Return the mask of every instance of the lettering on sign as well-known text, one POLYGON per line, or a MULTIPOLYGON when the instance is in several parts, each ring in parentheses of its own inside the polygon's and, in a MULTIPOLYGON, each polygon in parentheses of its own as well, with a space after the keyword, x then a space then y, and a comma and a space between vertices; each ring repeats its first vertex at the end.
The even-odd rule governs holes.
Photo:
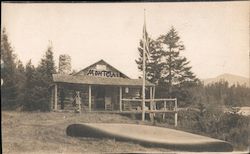
POLYGON ((87 75, 94 76, 109 77, 120 77, 120 73, 116 72, 102 70, 102 71, 90 69, 87 74, 87 75))

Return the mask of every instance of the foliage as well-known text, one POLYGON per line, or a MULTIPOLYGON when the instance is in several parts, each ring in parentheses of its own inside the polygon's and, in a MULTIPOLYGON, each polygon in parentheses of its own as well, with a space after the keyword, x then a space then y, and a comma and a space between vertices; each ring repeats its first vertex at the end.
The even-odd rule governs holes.
POLYGON ((197 85, 196 87, 190 88, 192 95, 192 103, 190 107, 187 111, 179 111, 178 114, 179 125, 180 129, 187 131, 193 132, 227 141, 233 144, 236 150, 245 150, 249 144, 250 140, 249 133, 250 135, 250 116, 246 116, 240 115, 231 108, 233 107, 250 106, 249 102, 250 98, 250 89, 245 86, 235 85, 229 86, 228 82, 222 81, 215 83, 205 86, 202 84, 197 85))
POLYGON ((17 62, 17 66, 16 70, 15 79, 17 83, 18 93, 17 100, 16 104, 18 104, 18 107, 22 108, 22 104, 24 101, 24 97, 25 93, 24 95, 25 87, 25 69, 21 61, 19 59, 17 62))
POLYGON ((31 60, 26 64, 25 73, 25 78, 26 76, 25 85, 25 95, 24 99, 23 108, 24 110, 29 111, 36 110, 40 108, 40 104, 37 101, 37 99, 40 97, 37 97, 37 87, 35 85, 37 84, 36 75, 36 70, 34 66, 32 65, 31 60))
POLYGON ((50 96, 49 90, 51 83, 52 85, 52 74, 56 73, 55 63, 54 62, 52 48, 50 45, 45 53, 45 56, 41 59, 40 63, 36 69, 36 78, 35 76, 36 81, 35 85, 36 85, 35 89, 36 93, 37 94, 35 94, 37 98, 36 101, 39 105, 39 109, 43 111, 48 111, 50 108, 50 100, 49 102, 50 96))
POLYGON ((1 77, 5 81, 1 88, 1 106, 5 109, 15 109, 20 108, 26 110, 35 110, 48 111, 50 108, 49 98, 50 96, 49 92, 49 88, 52 82, 52 74, 56 72, 55 63, 54 63, 52 47, 49 46, 44 56, 36 69, 32 64, 30 60, 25 69, 21 61, 17 59, 9 42, 7 34, 5 29, 3 29, 1 40, 1 58, 4 63, 4 67, 1 67, 1 77))
MULTIPOLYGON (((184 57, 180 55, 180 52, 184 51, 184 46, 178 35, 177 31, 172 27, 166 35, 162 35, 155 40, 149 37, 149 57, 146 58, 146 79, 155 84, 156 84, 156 97, 176 97, 182 102, 186 102, 188 104, 180 103, 184 106, 189 104, 191 102, 187 99, 191 96, 190 95, 188 88, 197 84, 198 80, 191 70, 192 67, 189 66, 189 61, 184 57)), ((142 71, 142 62, 143 44, 141 39, 140 44, 138 49, 139 53, 139 57, 136 61, 139 70, 142 71)))
POLYGON ((195 81, 196 81, 196 79, 195 75, 191 72, 191 68, 189 65, 188 67, 189 63, 186 58, 181 56, 180 52, 184 50, 185 48, 177 32, 174 28, 175 27, 171 27, 170 31, 166 34, 165 35, 161 35, 158 39, 161 45, 162 61, 163 65, 162 76, 164 79, 164 81, 168 87, 168 92, 171 97, 173 85, 179 86, 186 82, 195 81))
MULTIPOLYGON (((159 42, 156 41, 151 38, 152 37, 147 36, 148 40, 148 50, 145 52, 147 53, 146 56, 146 79, 151 82, 153 83, 157 83, 161 82, 159 81, 161 77, 162 64, 160 62, 161 54, 159 50, 160 49, 160 45, 159 42)), ((138 68, 141 72, 143 69, 142 65, 143 61, 143 40, 140 40, 139 46, 138 49, 139 53, 139 57, 136 61, 135 59, 136 64, 137 62, 138 68)))
POLYGON ((5 67, 1 68, 1 78, 3 79, 4 83, 1 87, 1 106, 6 109, 12 109, 17 107, 18 105, 18 100, 20 90, 18 86, 18 75, 21 75, 21 68, 17 69, 16 58, 15 53, 14 55, 13 50, 9 41, 8 38, 5 28, 4 28, 1 35, 1 59, 3 60, 4 66, 5 67), (17 71, 20 70, 19 72, 17 71))
POLYGON ((197 104, 202 103, 203 103, 207 106, 216 106, 219 108, 229 108, 233 107, 250 106, 250 101, 249 103, 250 97, 250 88, 247 87, 243 85, 235 85, 229 86, 228 82, 225 81, 221 81, 205 86, 202 84, 200 84, 194 87, 190 88, 189 89, 190 92, 192 97, 190 99, 192 103, 191 106, 196 107, 197 107, 197 104))
MULTIPOLYGON (((156 41, 149 37, 149 55, 146 59, 146 79, 156 84, 156 97, 178 97, 178 107, 189 107, 178 112, 178 128, 183 130, 227 141, 233 144, 236 149, 245 150, 249 143, 250 117, 239 115, 231 111, 231 107, 250 106, 249 102, 250 98, 250 88, 245 86, 237 85, 229 86, 228 82, 222 81, 205 86, 202 82, 198 80, 192 72, 188 62, 186 58, 181 56, 179 53, 185 49, 177 33, 173 27, 166 35, 161 35, 156 41)), ((143 45, 141 40, 140 45, 138 49, 139 53, 139 57, 136 61, 139 70, 142 71, 142 59, 143 45)), ((173 116, 167 114, 164 122, 160 116, 156 117, 157 121, 162 122, 166 125, 175 123, 174 122, 173 116)))
POLYGON ((178 115, 179 125, 179 129, 180 129, 194 133, 199 133, 199 134, 219 139, 227 141, 233 144, 234 148, 240 150, 246 150, 247 147, 249 142, 250 126, 250 119, 249 115, 248 117, 240 115, 233 113, 224 113, 220 111, 212 111, 207 108, 202 108, 205 110, 199 111, 192 110, 184 111, 180 111, 178 115))

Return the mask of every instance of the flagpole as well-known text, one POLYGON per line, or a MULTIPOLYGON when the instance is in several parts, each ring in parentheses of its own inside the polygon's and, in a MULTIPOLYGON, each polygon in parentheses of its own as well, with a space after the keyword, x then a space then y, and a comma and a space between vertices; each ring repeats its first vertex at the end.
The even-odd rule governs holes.
POLYGON ((144 21, 143 34, 144 38, 143 39, 143 77, 142 92, 142 121, 146 120, 145 119, 145 73, 146 75, 145 70, 145 64, 146 66, 145 61, 145 46, 146 42, 145 38, 146 40, 145 35, 146 27, 145 23, 146 25, 145 20, 145 8, 144 10, 144 21))

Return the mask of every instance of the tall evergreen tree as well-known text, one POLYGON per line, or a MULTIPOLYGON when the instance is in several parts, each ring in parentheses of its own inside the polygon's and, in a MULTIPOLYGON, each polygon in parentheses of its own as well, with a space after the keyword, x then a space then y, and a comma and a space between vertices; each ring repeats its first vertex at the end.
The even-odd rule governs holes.
MULTIPOLYGON (((161 35, 158 39, 154 40, 149 38, 149 56, 146 60, 146 79, 156 84, 157 88, 156 89, 156 97, 176 97, 180 100, 187 101, 187 99, 190 95, 188 88, 192 85, 196 85, 198 80, 191 70, 191 68, 189 65, 190 62, 184 57, 180 55, 180 51, 184 51, 185 48, 180 39, 176 30, 172 27, 168 33, 164 35, 161 35)), ((139 57, 136 61, 139 70, 142 71, 142 59, 143 45, 141 39, 140 44, 138 49, 139 53, 139 57)))
POLYGON ((50 97, 49 88, 52 82, 52 74, 56 73, 56 69, 54 60, 53 55, 52 46, 50 45, 47 50, 44 57, 41 60, 36 70, 36 76, 37 80, 36 85, 36 91, 37 91, 39 96, 41 96, 37 101, 39 102, 41 110, 46 111, 50 109, 50 105, 49 100, 50 97))
POLYGON ((51 45, 49 45, 49 46, 46 52, 45 51, 45 55, 41 60, 39 66, 38 64, 37 71, 41 73, 42 73, 43 77, 45 77, 44 79, 46 80, 47 84, 50 84, 52 80, 52 74, 56 73, 56 69, 53 55, 53 50, 51 45))
POLYGON ((26 80, 25 73, 25 69, 21 61, 19 60, 18 59, 17 64, 16 75, 15 75, 17 83, 18 94, 17 98, 18 102, 18 106, 22 108, 22 105, 24 101, 25 81, 26 80))
POLYGON ((39 109, 39 105, 37 101, 36 88, 36 71, 34 66, 32 65, 31 60, 26 64, 25 71, 25 89, 24 94, 23 109, 28 111, 35 110, 39 109))
MULTIPOLYGON (((159 82, 162 66, 159 62, 161 57, 159 50, 160 46, 159 42, 158 42, 147 36, 146 36, 148 39, 148 51, 146 51, 147 55, 146 53, 145 63, 146 61, 146 79, 151 82, 156 84, 159 82)), ((137 63, 138 67, 138 68, 141 72, 143 68, 142 64, 143 62, 143 40, 140 40, 139 47, 138 46, 139 57, 135 62, 137 63)), ((146 35, 148 35, 147 32, 146 35)))
POLYGON ((2 78, 4 82, 1 88, 1 104, 3 108, 12 109, 16 107, 18 94, 18 84, 16 78, 16 65, 15 60, 16 58, 13 52, 13 50, 9 42, 8 38, 5 27, 2 32, 1 39, 1 59, 2 59, 4 63, 4 67, 1 70, 1 78, 2 78))
POLYGON ((197 79, 191 70, 192 67, 189 66, 190 61, 189 63, 186 58, 181 56, 179 52, 184 51, 185 48, 177 32, 174 28, 175 27, 171 27, 170 31, 166 34, 159 37, 158 40, 161 44, 163 50, 162 51, 162 58, 163 56, 162 62, 164 66, 164 68, 162 71, 162 75, 166 84, 168 88, 168 92, 171 97, 172 94, 173 86, 179 86, 179 87, 185 83, 189 82, 193 82, 197 81, 197 79))

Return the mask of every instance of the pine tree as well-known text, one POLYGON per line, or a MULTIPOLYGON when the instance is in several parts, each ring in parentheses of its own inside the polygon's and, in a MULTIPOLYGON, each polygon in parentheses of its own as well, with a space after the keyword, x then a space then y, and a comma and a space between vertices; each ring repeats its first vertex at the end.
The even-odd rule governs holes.
MULTIPOLYGON (((158 42, 147 36, 148 38, 148 50, 150 50, 145 52, 147 52, 145 60, 146 66, 146 80, 150 81, 151 82, 156 84, 159 82, 162 66, 159 62, 161 57, 159 50, 160 47, 158 42)), ((139 57, 135 62, 137 63, 138 67, 138 68, 142 73, 143 66, 142 68, 143 58, 143 40, 140 40, 139 47, 138 46, 139 57)))
MULTIPOLYGON (((185 48, 177 32, 174 28, 175 27, 171 27, 170 31, 166 34, 161 36, 156 40, 160 42, 161 46, 161 56, 162 54, 161 62, 163 66, 162 75, 164 82, 168 88, 168 96, 178 95, 181 90, 186 87, 190 86, 190 84, 194 83, 198 80, 191 70, 192 67, 189 66, 190 61, 189 63, 186 58, 181 56, 180 52, 185 50, 185 48)), ((183 92, 179 97, 187 97, 187 96, 183 90, 184 94, 183 92)))
MULTIPOLYGON (((146 59, 146 79, 157 85, 156 86, 156 97, 176 97, 182 101, 186 101, 186 104, 189 104, 191 100, 190 96, 191 94, 190 89, 189 91, 190 86, 195 86, 198 82, 198 80, 191 70, 192 67, 189 66, 189 62, 186 58, 181 56, 179 53, 185 49, 176 30, 172 27, 169 32, 165 35, 161 35, 158 39, 154 40, 149 37, 149 48, 148 55, 149 55, 146 59)), ((139 70, 142 71, 142 62, 143 44, 141 39, 138 50, 139 52, 139 57, 136 61, 139 70)))
POLYGON ((25 93, 24 94, 25 88, 25 79, 26 81, 25 73, 25 69, 21 61, 19 60, 18 59, 17 64, 16 75, 15 75, 17 83, 18 94, 17 98, 18 102, 18 107, 22 108, 22 105, 24 101, 24 97, 25 93))
POLYGON ((17 99, 18 95, 18 83, 16 79, 16 65, 15 61, 16 57, 13 52, 13 50, 9 42, 8 38, 5 27, 2 32, 1 39, 1 59, 3 60, 4 66, 1 70, 1 77, 3 80, 3 84, 1 87, 1 103, 2 107, 8 109, 12 109, 16 108, 17 103, 18 103, 17 99))
POLYGON ((56 73, 55 62, 54 63, 53 55, 52 46, 49 46, 46 52, 44 57, 41 60, 36 70, 36 78, 37 80, 35 86, 36 84, 36 91, 39 96, 40 96, 37 100, 40 106, 40 109, 43 111, 47 111, 50 109, 50 105, 49 101, 50 95, 49 88, 52 82, 52 74, 56 73))
POLYGON ((44 57, 42 58, 38 67, 37 66, 37 71, 43 74, 48 85, 49 84, 50 84, 52 80, 52 74, 56 73, 55 63, 54 60, 53 55, 52 46, 50 45, 47 50, 44 57))
POLYGON ((23 109, 26 110, 30 111, 39 109, 39 105, 36 100, 37 100, 36 95, 35 89, 36 85, 36 71, 34 66, 32 65, 31 60, 26 64, 25 71, 25 89, 24 94, 23 109))

